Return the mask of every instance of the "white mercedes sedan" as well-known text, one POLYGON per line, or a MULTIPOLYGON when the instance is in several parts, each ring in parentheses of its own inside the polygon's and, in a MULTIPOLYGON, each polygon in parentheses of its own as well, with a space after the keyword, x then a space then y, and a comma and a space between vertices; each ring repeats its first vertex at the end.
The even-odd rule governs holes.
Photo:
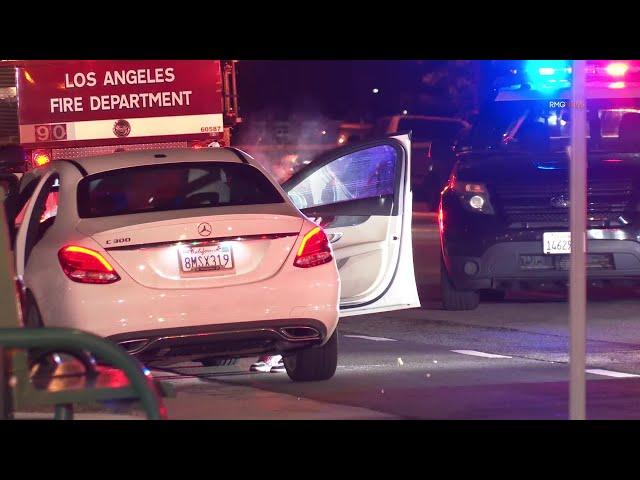
POLYGON ((410 141, 406 134, 333 150, 280 186, 248 154, 233 148, 184 149, 128 152, 76 160, 56 160, 22 176, 18 190, 7 199, 7 210, 12 216, 17 273, 27 292, 25 323, 28 327, 53 326, 76 328, 109 338, 143 361, 231 358, 282 353, 288 376, 295 381, 326 380, 335 374, 338 354, 336 329, 339 317, 420 306, 414 278, 411 240, 410 141))

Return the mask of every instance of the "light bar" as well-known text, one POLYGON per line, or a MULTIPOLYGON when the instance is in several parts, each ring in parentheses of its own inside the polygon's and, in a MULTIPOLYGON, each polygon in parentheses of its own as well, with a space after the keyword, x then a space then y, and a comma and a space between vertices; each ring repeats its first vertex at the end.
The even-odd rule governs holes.
POLYGON ((567 88, 571 86, 571 66, 570 61, 564 60, 530 60, 525 63, 525 73, 527 82, 532 90, 549 91, 554 91, 563 88, 567 88))
POLYGON ((627 63, 619 62, 615 62, 607 65, 606 68, 606 72, 611 76, 617 77, 621 77, 625 75, 629 69, 629 65, 627 63))
MULTIPOLYGON (((572 62, 568 60, 523 60, 521 68, 516 75, 516 70, 512 70, 510 75, 501 77, 493 84, 497 91, 496 101, 513 100, 544 100, 548 98, 559 99, 569 98, 571 94, 572 78, 572 62)), ((587 97, 591 99, 598 98, 640 98, 640 61, 626 60, 588 60, 586 67, 586 79, 587 97)))

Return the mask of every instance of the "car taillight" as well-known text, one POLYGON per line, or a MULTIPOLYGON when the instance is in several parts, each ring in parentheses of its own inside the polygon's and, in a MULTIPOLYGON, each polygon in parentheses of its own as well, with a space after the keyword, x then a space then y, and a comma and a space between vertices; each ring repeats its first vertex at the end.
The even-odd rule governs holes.
POLYGON ((330 245, 326 235, 320 227, 315 227, 304 236, 296 255, 294 262, 294 266, 305 268, 321 265, 331 261, 333 259, 330 245))
POLYGON ((69 279, 80 283, 103 284, 113 283, 121 279, 109 262, 99 253, 93 250, 83 247, 70 245, 62 248, 58 253, 59 260, 63 270, 69 279))

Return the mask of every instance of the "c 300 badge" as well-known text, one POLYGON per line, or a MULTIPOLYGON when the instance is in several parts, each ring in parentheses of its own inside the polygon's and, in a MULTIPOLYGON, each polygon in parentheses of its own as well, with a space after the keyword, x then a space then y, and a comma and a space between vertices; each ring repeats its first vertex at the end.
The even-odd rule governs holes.
POLYGON ((113 129, 113 133, 118 137, 125 137, 129 135, 131 131, 131 126, 127 120, 122 119, 115 122, 113 129))

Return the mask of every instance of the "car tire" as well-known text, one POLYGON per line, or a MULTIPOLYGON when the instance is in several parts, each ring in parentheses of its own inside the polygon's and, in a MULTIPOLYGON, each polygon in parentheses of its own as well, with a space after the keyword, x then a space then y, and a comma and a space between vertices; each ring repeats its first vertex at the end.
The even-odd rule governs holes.
MULTIPOLYGON (((37 304, 31 293, 27 291, 26 298, 26 304, 23 311, 23 320, 25 328, 35 329, 44 328, 44 324, 37 304)), ((36 364, 40 364, 45 373, 55 370, 56 363, 49 351, 42 349, 35 349, 28 352, 27 357, 29 368, 33 368, 36 364)))
POLYGON ((451 280, 443 261, 441 261, 441 284, 442 304, 444 309, 450 311, 456 311, 473 310, 478 307, 480 299, 478 292, 471 290, 463 290, 457 289, 451 280))
POLYGON ((209 367, 218 366, 232 366, 238 363, 238 358, 229 358, 212 357, 199 360, 203 366, 209 367))
POLYGON ((298 351, 288 356, 284 356, 283 360, 288 377, 295 382, 320 381, 330 379, 334 375, 337 368, 338 348, 338 335, 336 330, 325 344, 320 347, 313 347, 298 351))
POLYGON ((30 292, 28 292, 26 298, 26 305, 24 309, 24 316, 23 320, 25 328, 43 328, 44 324, 38 307, 35 300, 30 292))

